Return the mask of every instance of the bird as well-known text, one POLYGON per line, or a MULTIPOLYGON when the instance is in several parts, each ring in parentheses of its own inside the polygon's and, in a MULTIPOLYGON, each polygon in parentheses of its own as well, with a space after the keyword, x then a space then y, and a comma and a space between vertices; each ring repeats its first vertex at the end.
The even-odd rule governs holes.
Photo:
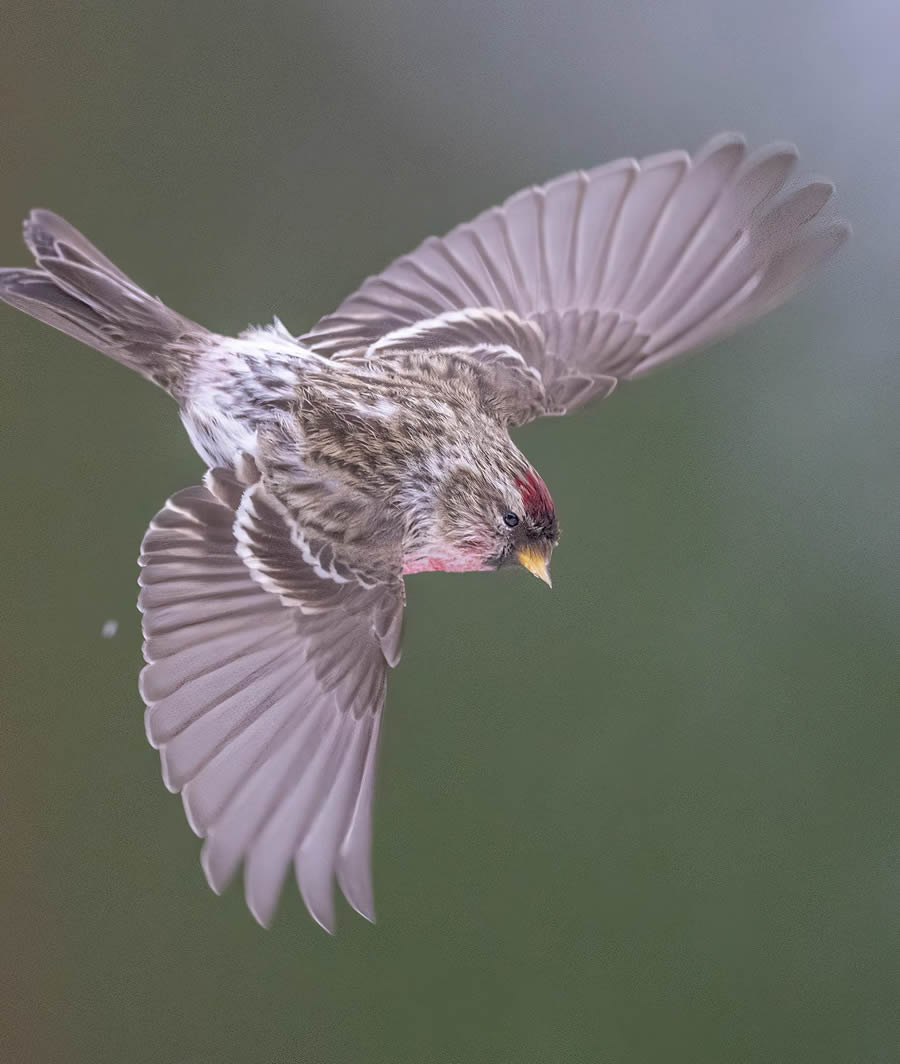
POLYGON ((174 493, 151 521, 140 548, 139 596, 145 664, 139 679, 148 740, 159 751, 165 785, 181 795, 190 827, 204 840, 200 860, 211 888, 219 894, 242 868, 246 903, 259 924, 269 927, 292 865, 305 907, 323 929, 335 930, 335 881, 354 910, 374 922, 371 858, 376 759, 389 671, 400 662, 406 579, 414 574, 524 568, 546 583, 560 528, 550 490, 510 434, 535 418, 568 414, 688 352, 707 346, 784 302, 850 235, 850 226, 831 212, 833 184, 816 178, 793 179, 798 150, 780 141, 751 152, 742 136, 726 132, 698 149, 619 160, 533 186, 391 263, 304 334, 294 335, 278 320, 228 338, 195 323, 144 291, 61 216, 35 208, 23 224, 34 267, 0 269, 0 299, 137 372, 174 397, 190 440, 208 468, 202 483, 174 493))

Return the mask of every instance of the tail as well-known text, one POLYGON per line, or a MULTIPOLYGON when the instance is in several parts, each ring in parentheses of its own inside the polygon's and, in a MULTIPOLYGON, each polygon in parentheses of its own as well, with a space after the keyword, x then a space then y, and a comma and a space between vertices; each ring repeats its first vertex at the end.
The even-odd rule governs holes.
POLYGON ((162 302, 143 291, 61 217, 47 210, 33 210, 24 223, 24 241, 36 260, 37 269, 0 269, 0 299, 115 359, 178 397, 193 359, 192 351, 202 350, 207 330, 170 310, 162 302))

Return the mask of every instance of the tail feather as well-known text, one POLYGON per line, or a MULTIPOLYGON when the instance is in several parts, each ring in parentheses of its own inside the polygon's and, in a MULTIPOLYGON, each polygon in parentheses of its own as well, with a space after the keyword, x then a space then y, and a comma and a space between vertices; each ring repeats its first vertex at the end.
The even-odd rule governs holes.
POLYGON ((191 362, 191 350, 201 347, 206 331, 142 290, 66 221, 48 210, 33 210, 24 223, 24 241, 36 260, 37 269, 0 269, 0 299, 9 304, 108 355, 177 396, 191 362))
POLYGON ((43 209, 33 209, 22 225, 24 242, 36 261, 42 258, 70 258, 100 270, 132 286, 133 282, 67 221, 53 212, 43 209))

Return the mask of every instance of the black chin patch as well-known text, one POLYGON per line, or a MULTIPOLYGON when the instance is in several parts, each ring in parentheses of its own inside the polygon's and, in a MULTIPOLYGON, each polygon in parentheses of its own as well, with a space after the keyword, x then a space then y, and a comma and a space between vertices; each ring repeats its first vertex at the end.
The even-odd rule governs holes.
POLYGON ((500 569, 510 562, 514 557, 514 549, 510 546, 509 548, 486 558, 484 563, 486 568, 500 569))

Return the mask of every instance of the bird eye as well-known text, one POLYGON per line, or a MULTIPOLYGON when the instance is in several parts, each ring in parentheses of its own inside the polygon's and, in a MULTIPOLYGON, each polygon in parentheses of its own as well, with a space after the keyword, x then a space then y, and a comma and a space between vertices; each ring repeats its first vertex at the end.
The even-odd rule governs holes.
POLYGON ((507 512, 504 516, 503 520, 506 525, 511 528, 516 527, 519 523, 519 518, 514 512, 507 512))

